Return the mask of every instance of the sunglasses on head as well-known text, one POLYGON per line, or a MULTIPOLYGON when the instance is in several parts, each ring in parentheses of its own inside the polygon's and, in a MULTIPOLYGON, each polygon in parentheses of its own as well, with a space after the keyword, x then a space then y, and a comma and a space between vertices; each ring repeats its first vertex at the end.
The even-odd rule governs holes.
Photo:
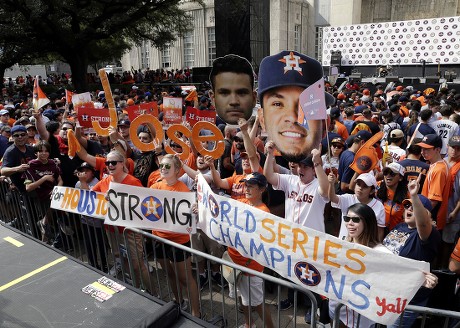
POLYGON ((121 163, 121 161, 106 161, 105 164, 107 166, 115 166, 118 164, 116 163, 121 163))
POLYGON ((160 163, 159 166, 160 170, 161 169, 163 168, 167 170, 171 169, 171 165, 168 163, 160 163))
POLYGON ((354 222, 355 223, 359 223, 361 220, 361 218, 356 216, 343 216, 344 221, 348 223, 349 221, 350 223, 350 220, 354 222))
POLYGON ((22 137, 26 136, 26 133, 19 133, 17 134, 16 134, 11 135, 15 138, 22 137))
POLYGON ((398 174, 390 170, 389 170, 385 172, 383 172, 384 177, 385 176, 387 176, 394 177, 398 174))

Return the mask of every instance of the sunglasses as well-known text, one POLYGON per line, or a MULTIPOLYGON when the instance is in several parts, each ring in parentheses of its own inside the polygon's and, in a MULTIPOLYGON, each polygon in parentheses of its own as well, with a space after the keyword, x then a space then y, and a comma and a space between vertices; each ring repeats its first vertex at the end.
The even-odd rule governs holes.
POLYGON ((354 222, 354 223, 358 223, 362 220, 361 219, 360 217, 352 216, 354 217, 348 216, 343 216, 343 218, 346 223, 350 222, 350 220, 354 222))
POLYGON ((19 134, 15 134, 11 135, 15 138, 24 137, 28 134, 24 133, 20 133, 19 134))
POLYGON ((339 148, 339 149, 344 148, 344 146, 339 144, 332 144, 332 147, 339 148))
POLYGON ((243 140, 242 139, 238 137, 234 137, 233 140, 233 141, 238 142, 243 142, 243 140))
POLYGON ((407 209, 413 208, 412 207, 412 203, 406 203, 405 205, 404 203, 404 208, 407 209))
POLYGON ((171 165, 168 163, 162 164, 164 163, 160 163, 159 166, 160 170, 161 169, 163 168, 167 170, 171 169, 171 165))
POLYGON ((64 127, 60 129, 64 131, 70 130, 73 130, 73 128, 64 127))
POLYGON ((118 164, 116 163, 121 163, 121 161, 106 161, 105 164, 107 166, 115 166, 118 164))
POLYGON ((382 175, 387 176, 394 177, 398 174, 390 170, 382 173, 384 174, 382 175))

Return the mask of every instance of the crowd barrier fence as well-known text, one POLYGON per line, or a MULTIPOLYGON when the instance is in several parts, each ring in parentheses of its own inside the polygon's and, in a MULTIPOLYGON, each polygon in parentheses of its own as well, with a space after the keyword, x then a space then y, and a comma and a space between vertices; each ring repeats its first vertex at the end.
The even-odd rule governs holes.
MULTIPOLYGON (((291 319, 287 321, 279 307, 262 307, 262 313, 258 320, 253 311, 248 311, 251 323, 261 323, 265 326, 269 326, 266 320, 266 311, 269 310, 275 327, 305 326, 304 320, 299 321, 300 305, 311 306, 310 327, 324 327, 323 323, 319 322, 319 305, 315 294, 295 284, 272 275, 255 271, 185 246, 174 243, 145 231, 133 228, 118 229, 111 226, 104 226, 102 220, 62 211, 49 209, 49 203, 38 199, 27 193, 21 193, 5 181, 0 181, 0 221, 33 237, 48 243, 75 258, 92 266, 101 271, 156 297, 165 303, 175 299, 172 283, 176 286, 180 286, 179 278, 180 274, 176 257, 186 258, 189 254, 205 259, 207 272, 211 272, 211 264, 226 265, 248 273, 249 285, 252 277, 260 277, 263 282, 263 304, 272 303, 280 304, 287 288, 294 292, 294 305, 291 319), (43 240, 41 230, 37 222, 41 220, 47 212, 51 214, 48 240, 43 240), (172 248, 172 266, 163 268, 160 262, 165 256, 167 247, 172 248)), ((215 282, 208 273, 208 281, 202 286, 198 286, 199 309, 208 322, 217 326, 226 327, 238 326, 244 322, 240 302, 236 300, 236 286, 225 287, 225 281, 215 282)), ((442 326, 447 328, 460 327, 460 312, 413 306, 409 305, 406 309, 420 314, 418 321, 421 327, 429 327, 435 316, 438 324, 442 321, 442 326)), ((194 282, 200 281, 200 276, 195 263, 185 262, 184 270, 192 270, 194 282)), ((185 287, 175 290, 183 295, 183 299, 191 299, 190 281, 186 280, 185 287)), ((186 303, 181 304, 183 310, 191 313, 191 305, 186 303)), ((331 327, 339 327, 338 321, 334 320, 331 327)), ((340 303, 335 312, 337 316, 342 305, 340 303)))

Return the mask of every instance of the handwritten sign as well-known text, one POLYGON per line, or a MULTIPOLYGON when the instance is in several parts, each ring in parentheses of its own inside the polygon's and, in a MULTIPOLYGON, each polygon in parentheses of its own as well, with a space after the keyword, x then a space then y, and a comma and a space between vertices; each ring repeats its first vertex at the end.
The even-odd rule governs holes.
POLYGON ((60 186, 55 186, 51 195, 51 208, 74 213, 93 217, 94 218, 104 219, 107 212, 107 202, 104 194, 93 191, 60 186))
POLYGON ((357 244, 347 242, 321 232, 306 228, 234 200, 213 193, 204 178, 200 174, 198 185, 199 227, 212 239, 222 244, 235 248, 244 256, 252 259, 296 283, 308 289, 342 303, 373 321, 383 324, 391 324, 396 320, 406 305, 424 282, 422 270, 429 271, 429 263, 407 259, 392 254, 380 252, 357 244))
POLYGON ((216 111, 212 110, 202 110, 192 107, 188 106, 186 110, 186 121, 189 122, 192 127, 197 123, 203 121, 215 124, 216 122, 216 111))
POLYGON ((109 201, 107 214, 104 223, 108 225, 113 225, 143 229, 151 229, 168 231, 172 231, 178 233, 194 233, 196 230, 195 220, 192 220, 191 207, 196 198, 194 192, 174 192, 133 186, 111 182, 107 194, 109 201))

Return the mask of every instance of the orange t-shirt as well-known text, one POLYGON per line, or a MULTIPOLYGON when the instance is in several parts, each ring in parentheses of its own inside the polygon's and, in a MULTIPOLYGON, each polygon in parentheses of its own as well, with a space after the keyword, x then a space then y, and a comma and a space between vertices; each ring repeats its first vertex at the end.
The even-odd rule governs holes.
POLYGON ((150 173, 149 178, 148 176, 148 180, 147 187, 149 188, 161 178, 160 169, 158 169, 150 173))
MULTIPOLYGON (((106 159, 105 157, 98 157, 97 155, 96 160, 96 165, 95 170, 100 172, 100 180, 102 181, 104 178, 108 173, 105 163, 106 159)), ((134 171, 134 161, 130 158, 128 158, 126 163, 128 170, 128 174, 132 175, 134 171)))
POLYGON ((444 227, 446 222, 448 206, 448 200, 451 188, 451 182, 450 171, 447 163, 443 160, 442 160, 430 165, 422 190, 422 195, 431 200, 438 201, 439 208, 436 217, 433 217, 433 220, 436 220, 438 230, 442 230, 444 227))
MULTIPOLYGON (((391 189, 387 188, 387 200, 383 203, 385 211, 385 219, 386 225, 390 231, 399 223, 403 222, 404 207, 402 204, 393 202, 394 193, 391 189)), ((381 181, 377 183, 379 187, 385 182, 381 181)), ((409 193, 406 198, 410 197, 409 193)))
POLYGON ((456 245, 452 253, 451 254, 451 258, 459 262, 460 262, 460 238, 456 245))
MULTIPOLYGON (((247 175, 245 174, 239 175, 234 172, 235 173, 231 176, 225 179, 224 180, 228 182, 229 186, 229 190, 231 191, 230 195, 232 199, 239 200, 240 200, 245 197, 245 183, 240 181, 247 175)), ((263 168, 259 167, 258 173, 263 173, 263 168)))
MULTIPOLYGON (((110 182, 113 181, 113 176, 109 175, 98 182, 92 189, 93 191, 105 193, 108 191, 110 182)), ((122 180, 121 184, 125 184, 134 186, 138 186, 142 187, 142 182, 141 184, 140 180, 129 174, 127 174, 125 178, 122 180)), ((114 230, 114 226, 110 225, 105 225, 106 229, 113 232, 114 230)), ((118 226, 118 229, 121 234, 123 232, 125 227, 118 226)))
POLYGON ((335 124, 335 125, 337 129, 337 134, 338 134, 345 140, 347 140, 349 136, 348 130, 347 129, 345 125, 340 122, 336 121, 335 124))
MULTIPOLYGON (((257 262, 251 259, 249 259, 240 254, 235 248, 229 247, 228 248, 228 253, 234 263, 244 266, 259 272, 262 272, 264 268, 264 266, 263 266, 257 262)), ((252 206, 269 213, 271 213, 270 212, 269 208, 263 203, 257 206, 252 206)), ((250 201, 245 198, 241 199, 239 199, 240 202, 251 205, 250 201)))
MULTIPOLYGON (((175 242, 179 244, 184 244, 190 241, 190 235, 188 234, 177 233, 166 231, 152 230, 152 234, 171 241, 175 242)), ((188 192, 190 191, 186 185, 182 181, 177 181, 173 186, 169 186, 164 179, 151 185, 150 188, 154 189, 171 191, 182 192, 188 192)))

